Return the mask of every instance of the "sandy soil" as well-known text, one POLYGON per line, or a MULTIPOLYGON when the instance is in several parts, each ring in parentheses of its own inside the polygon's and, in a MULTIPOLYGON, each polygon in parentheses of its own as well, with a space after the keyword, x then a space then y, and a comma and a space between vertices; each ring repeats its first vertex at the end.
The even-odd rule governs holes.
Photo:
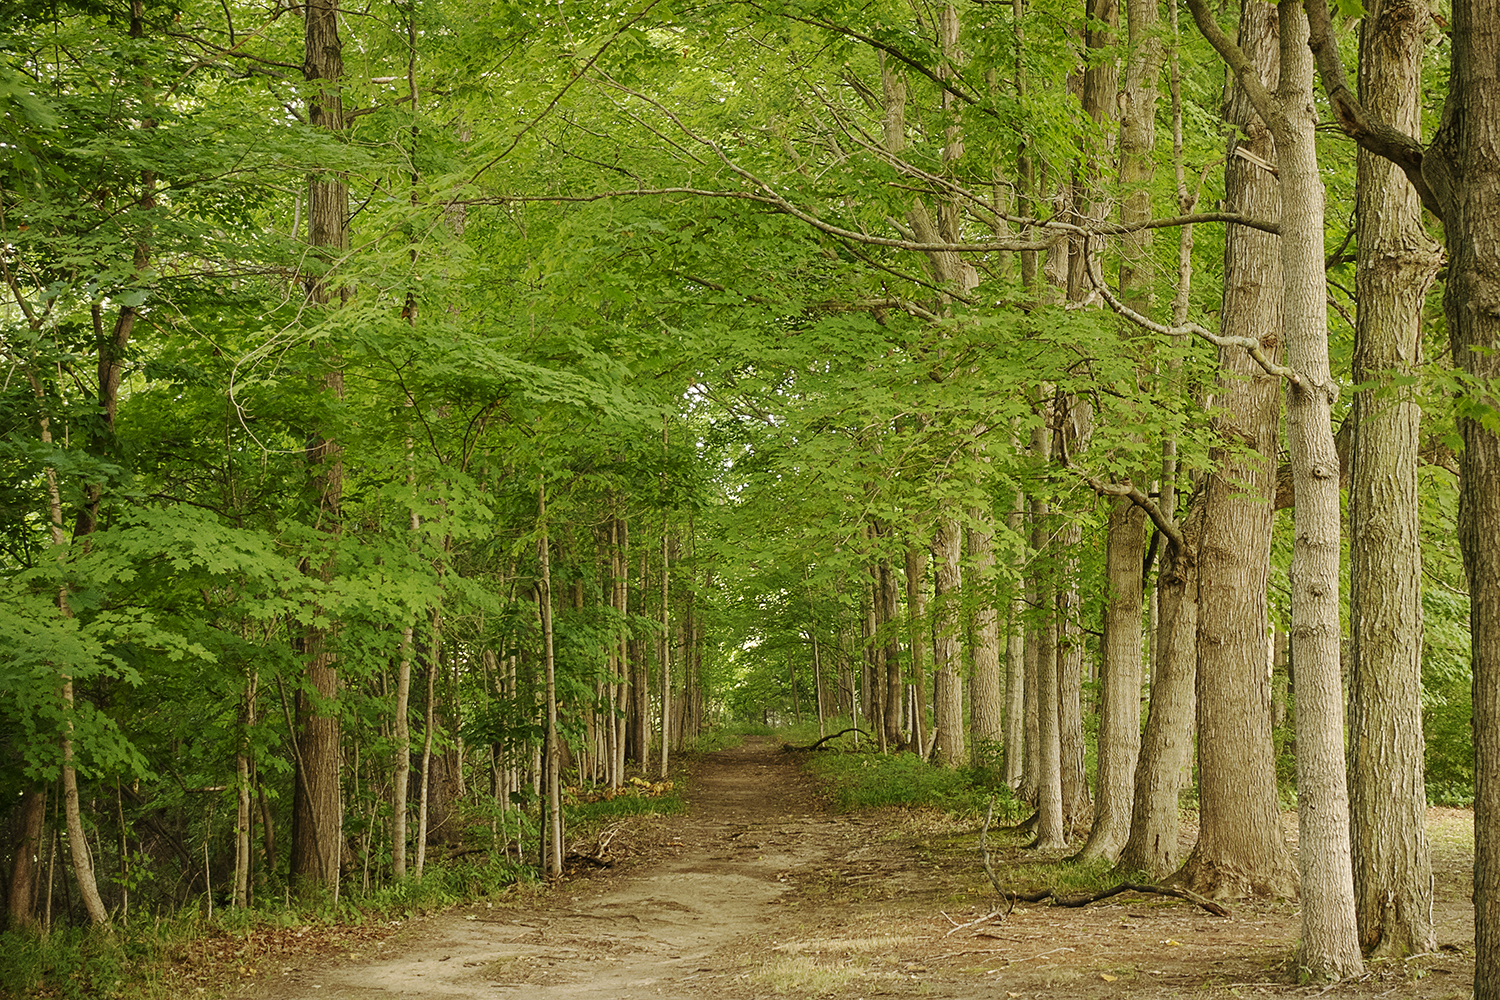
MULTIPOLYGON (((612 845, 625 856, 612 870, 574 874, 541 896, 458 909, 413 922, 387 940, 363 942, 351 951, 283 965, 242 995, 260 1000, 449 1000, 460 999, 582 1000, 924 997, 970 998, 1265 997, 1455 998, 1471 996, 1473 931, 1468 878, 1472 865, 1460 838, 1436 837, 1438 952, 1404 962, 1378 963, 1358 982, 1299 984, 1288 960, 1299 930, 1295 902, 1239 903, 1225 919, 1168 897, 1128 894, 1080 909, 1021 904, 1002 919, 957 929, 991 911, 991 891, 973 847, 975 833, 923 812, 838 815, 822 808, 797 759, 768 741, 753 741, 740 748, 706 755, 694 764, 688 815, 637 822, 612 845)), ((1003 873, 1030 887, 1044 885, 1048 860, 1011 846, 994 850, 1003 873)), ((1439 813, 1434 821, 1458 827, 1459 820, 1439 813)))

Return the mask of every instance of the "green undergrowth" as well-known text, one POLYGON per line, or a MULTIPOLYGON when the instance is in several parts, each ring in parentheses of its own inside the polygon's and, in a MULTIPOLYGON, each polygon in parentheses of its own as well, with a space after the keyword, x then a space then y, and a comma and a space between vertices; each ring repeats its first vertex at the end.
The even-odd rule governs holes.
POLYGON ((847 811, 885 807, 939 809, 964 818, 975 819, 983 817, 993 797, 995 824, 1005 824, 1017 821, 1024 807, 1013 799, 1009 788, 997 781, 989 768, 947 768, 932 764, 910 753, 885 754, 828 752, 811 755, 806 765, 808 770, 825 784, 828 795, 837 808, 847 811))
POLYGON ((223 947, 225 940, 254 938, 263 943, 287 938, 302 943, 370 931, 461 903, 496 897, 535 881, 535 869, 504 858, 481 862, 453 861, 428 866, 421 881, 412 876, 366 892, 345 893, 336 903, 331 894, 314 895, 304 901, 279 899, 247 908, 215 908, 209 917, 206 901, 168 916, 135 916, 127 921, 116 918, 111 931, 74 927, 54 927, 50 933, 11 930, 0 934, 0 998, 81 1000, 165 1000, 186 995, 205 997, 222 996, 243 980, 246 971, 234 948, 223 947))
MULTIPOLYGON (((537 868, 508 857, 483 854, 430 860, 421 880, 409 877, 363 891, 345 891, 335 903, 331 894, 316 894, 300 901, 269 890, 263 902, 249 908, 213 908, 211 918, 206 900, 170 915, 132 915, 127 922, 117 916, 111 932, 55 925, 51 932, 9 931, 0 934, 0 997, 22 1000, 167 1000, 189 995, 206 999, 226 995, 244 980, 245 971, 234 949, 221 946, 226 939, 254 937, 259 943, 293 936, 300 944, 319 937, 335 941, 364 934, 455 905, 497 899, 537 883, 537 868)), ((682 780, 651 782, 639 779, 616 795, 565 805, 570 842, 631 816, 680 813, 686 809, 682 780)), ((358 873, 345 877, 357 882, 358 873)))

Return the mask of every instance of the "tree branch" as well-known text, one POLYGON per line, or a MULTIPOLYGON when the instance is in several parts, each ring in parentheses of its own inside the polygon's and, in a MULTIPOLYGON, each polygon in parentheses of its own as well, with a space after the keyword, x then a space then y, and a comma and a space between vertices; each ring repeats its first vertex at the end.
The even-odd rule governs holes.
POLYGON ((1218 335, 1198 324, 1190 322, 1180 327, 1171 327, 1158 323, 1131 309, 1114 296, 1095 271, 1096 263, 1089 255, 1087 233, 1084 237, 1085 270, 1091 285, 1096 289, 1114 312, 1140 327, 1162 335, 1175 336, 1191 334, 1222 348, 1237 347, 1244 349, 1266 373, 1286 380, 1299 388, 1306 388, 1306 383, 1302 375, 1293 369, 1274 363, 1264 352, 1258 340, 1250 337, 1218 335))
POLYGON ((1336 37, 1332 30, 1326 0, 1305 0, 1304 4, 1309 22, 1309 47, 1313 53, 1324 88, 1340 129, 1363 149, 1388 160, 1401 169, 1417 192, 1424 206, 1440 220, 1444 219, 1444 206, 1438 193, 1431 188, 1423 172, 1425 151, 1417 139, 1370 115, 1349 86, 1339 51, 1336 37))

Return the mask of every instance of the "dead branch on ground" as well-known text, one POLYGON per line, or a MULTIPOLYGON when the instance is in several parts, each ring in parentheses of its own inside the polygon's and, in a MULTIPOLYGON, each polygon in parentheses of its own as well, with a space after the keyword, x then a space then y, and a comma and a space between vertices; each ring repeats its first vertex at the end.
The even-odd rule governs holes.
POLYGON ((1049 898, 1054 899, 1054 905, 1068 907, 1080 907, 1126 892, 1166 895, 1187 900, 1217 916, 1227 917, 1231 915, 1227 909, 1217 903, 1189 890, 1173 887, 1131 882, 1123 882, 1113 887, 1096 892, 1064 896, 1057 894, 1056 890, 1048 888, 1029 892, 1007 893, 1002 894, 1013 901, 1039 902, 1049 898))

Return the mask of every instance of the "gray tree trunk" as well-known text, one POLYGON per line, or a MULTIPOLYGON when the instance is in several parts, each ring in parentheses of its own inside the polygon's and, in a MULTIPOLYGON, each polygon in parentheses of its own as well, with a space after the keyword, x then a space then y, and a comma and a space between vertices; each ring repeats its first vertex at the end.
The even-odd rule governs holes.
POLYGON ((1130 832, 1116 864, 1121 873, 1144 873, 1156 879, 1170 874, 1183 863, 1179 848, 1181 791, 1190 783, 1193 755, 1199 590, 1197 555, 1204 505, 1195 502, 1179 525, 1185 541, 1181 547, 1170 546, 1160 574, 1160 621, 1153 649, 1154 657, 1148 717, 1136 770, 1130 832))
POLYGON ((1469 380, 1465 394, 1470 406, 1460 411, 1457 428, 1463 441, 1457 532, 1469 583, 1473 688, 1475 772, 1475 814, 1476 1000, 1500 999, 1500 434, 1493 425, 1494 394, 1478 388, 1500 377, 1500 265, 1500 149, 1493 139, 1500 126, 1500 79, 1493 70, 1500 58, 1500 1, 1476 0, 1453 6, 1452 71, 1442 123, 1422 164, 1422 174, 1443 207, 1448 263, 1444 307, 1455 363, 1469 380))
MULTIPOLYGON (((1291 895, 1294 885, 1283 840, 1275 780, 1266 670, 1267 596, 1280 399, 1278 381, 1260 370, 1242 348, 1221 348, 1218 431, 1238 447, 1216 447, 1206 494, 1199 557, 1197 676, 1200 835, 1183 873, 1187 885, 1208 896, 1291 895)), ((1277 237, 1243 227, 1227 227, 1222 333, 1257 338, 1269 357, 1280 357, 1282 320, 1282 264, 1277 237)), ((1226 167, 1226 208, 1255 218, 1280 219, 1281 201, 1276 177, 1254 161, 1275 164, 1276 152, 1266 124, 1256 115, 1242 85, 1234 88, 1226 114, 1237 129, 1226 167), (1233 155, 1240 146, 1254 159, 1233 155)), ((1275 80, 1279 68, 1276 9, 1263 3, 1243 6, 1238 41, 1261 81, 1275 80)))
MULTIPOLYGON (((1372 956, 1398 958, 1434 950, 1430 853, 1426 836, 1421 699, 1422 608, 1417 463, 1421 412, 1415 393, 1397 382, 1420 364, 1422 307, 1440 259, 1425 235, 1419 197, 1393 163, 1362 149, 1357 155, 1357 309, 1352 381, 1361 388, 1353 398, 1354 442, 1349 501, 1352 658, 1349 731, 1351 823, 1356 908, 1361 947, 1372 956)), ((1420 135, 1421 73, 1429 14, 1425 6, 1405 0, 1373 0, 1364 17, 1360 55, 1360 97, 1370 111, 1408 134, 1420 135)))
POLYGON ((935 759, 946 766, 957 767, 967 760, 964 739, 960 647, 960 620, 959 607, 961 574, 960 565, 962 536, 960 524, 954 518, 939 516, 932 545, 936 573, 934 639, 935 707, 935 759))
POLYGON ((986 746, 986 763, 997 763, 993 753, 1004 741, 1004 688, 1000 665, 999 622, 995 599, 993 535, 988 512, 977 509, 970 512, 976 526, 969 529, 965 536, 969 570, 968 577, 978 596, 973 615, 972 672, 970 684, 970 708, 971 732, 976 748, 986 746))

